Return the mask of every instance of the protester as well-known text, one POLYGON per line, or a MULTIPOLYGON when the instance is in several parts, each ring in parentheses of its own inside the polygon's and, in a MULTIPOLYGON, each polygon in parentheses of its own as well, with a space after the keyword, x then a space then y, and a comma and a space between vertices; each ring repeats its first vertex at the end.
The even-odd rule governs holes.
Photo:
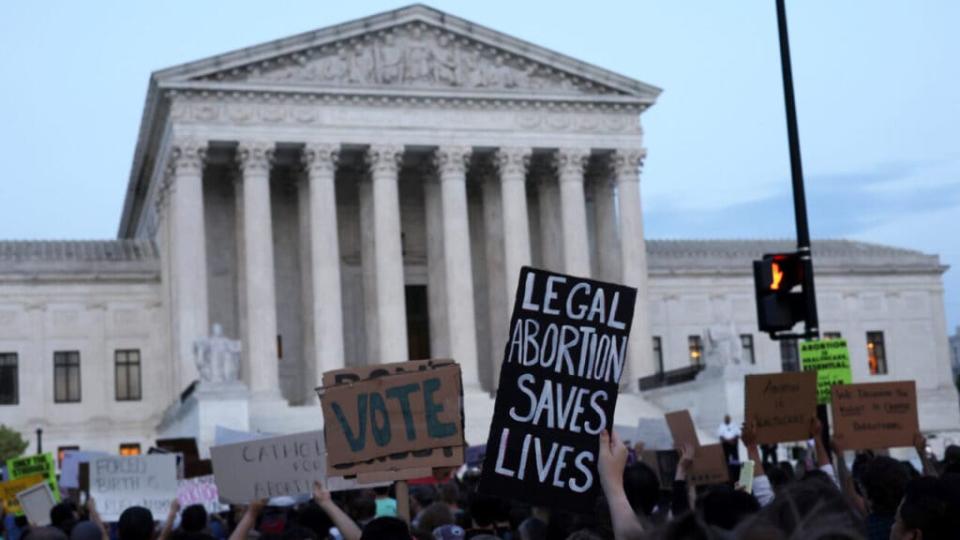
POLYGON ((728 414, 724 416, 724 420, 717 430, 717 437, 721 442, 727 463, 734 463, 739 462, 738 443, 741 433, 740 429, 737 425, 732 423, 731 416, 728 414))

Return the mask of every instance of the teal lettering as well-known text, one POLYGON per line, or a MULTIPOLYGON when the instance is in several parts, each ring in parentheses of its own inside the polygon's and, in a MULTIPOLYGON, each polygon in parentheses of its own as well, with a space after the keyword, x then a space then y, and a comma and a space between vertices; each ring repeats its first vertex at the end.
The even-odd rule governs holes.
POLYGON ((376 392, 370 395, 370 403, 371 425, 374 439, 377 444, 382 447, 389 444, 391 437, 390 422, 383 396, 380 393, 376 392), (382 422, 378 426, 377 417, 378 411, 382 418, 382 422))
POLYGON ((357 398, 358 422, 358 435, 355 435, 350 426, 340 405, 333 401, 332 408, 337 419, 344 433, 351 451, 356 452, 362 451, 365 447, 366 425, 368 397, 367 393, 360 393, 357 398))
POLYGON ((444 423, 440 421, 438 414, 443 411, 443 405, 433 402, 433 395, 440 387, 440 378, 431 378, 423 382, 424 403, 428 434, 432 438, 443 438, 451 436, 456 433, 456 425, 453 423, 444 423))
POLYGON ((419 390, 419 383, 411 383, 409 384, 391 388, 386 391, 386 396, 391 399, 395 399, 399 401, 402 414, 405 426, 406 440, 411 441, 416 438, 416 431, 409 399, 410 394, 419 390))

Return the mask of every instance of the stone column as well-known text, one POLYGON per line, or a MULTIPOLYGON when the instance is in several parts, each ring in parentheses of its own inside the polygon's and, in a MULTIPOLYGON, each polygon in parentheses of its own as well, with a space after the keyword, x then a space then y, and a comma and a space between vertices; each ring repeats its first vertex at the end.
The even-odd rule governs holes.
POLYGON ((170 236, 167 240, 171 262, 172 310, 171 315, 178 374, 176 392, 181 391, 199 377, 193 358, 193 344, 197 340, 209 334, 206 243, 202 180, 203 168, 206 156, 206 143, 189 140, 175 141, 171 149, 169 169, 170 236))
POLYGON ((621 282, 621 263, 616 204, 617 200, 615 192, 615 177, 609 166, 602 168, 598 175, 589 183, 594 202, 595 218, 595 248, 593 252, 596 257, 597 279, 615 282, 621 282))
POLYGON ((450 349, 453 359, 460 363, 464 388, 479 388, 473 282, 466 188, 466 171, 471 153, 470 147, 441 147, 435 153, 435 164, 440 177, 444 259, 448 332, 450 349))
POLYGON ((526 188, 526 179, 532 153, 530 148, 502 148, 495 153, 494 160, 500 175, 502 204, 504 265, 507 296, 507 317, 511 315, 513 310, 514 294, 518 284, 521 267, 531 264, 530 235, 526 188))
POLYGON ((587 231, 586 209, 584 189, 584 171, 589 155, 589 149, 565 148, 559 150, 555 156, 560 188, 564 272, 583 277, 590 277, 590 258, 587 231))
POLYGON ((632 389, 637 389, 638 378, 654 373, 651 338, 649 327, 649 308, 645 241, 643 230, 641 199, 639 181, 639 171, 645 156, 645 151, 641 149, 617 150, 612 157, 617 184, 620 219, 620 246, 622 283, 637 288, 637 299, 628 350, 630 369, 627 374, 630 380, 624 381, 632 389))
POLYGON ((443 213, 440 183, 435 167, 426 160, 421 164, 419 172, 423 180, 425 217, 428 284, 427 288, 430 336, 431 340, 431 355, 435 358, 444 358, 453 357, 450 351, 447 312, 445 300, 446 281, 445 277, 443 213))
POLYGON ((309 182, 310 263, 312 297, 308 301, 312 307, 314 356, 313 365, 314 385, 320 386, 323 371, 344 368, 344 355, 339 237, 335 188, 335 175, 339 154, 339 146, 329 145, 316 145, 305 148, 303 159, 309 182))
POLYGON ((242 245, 243 287, 245 292, 244 313, 246 321, 245 359, 246 379, 254 397, 270 399, 280 397, 278 376, 277 329, 271 206, 269 177, 274 148, 272 143, 243 141, 237 148, 237 161, 240 173, 239 180, 242 184, 242 245))
POLYGON ((364 156, 370 171, 372 182, 374 249, 374 266, 376 274, 375 301, 373 305, 377 311, 377 329, 379 349, 379 357, 367 359, 373 363, 385 363, 406 361, 409 357, 408 352, 404 278, 398 180, 403 154, 403 146, 382 145, 370 147, 364 156))
MULTIPOLYGON (((508 326, 505 322, 504 314, 509 312, 509 306, 515 290, 506 290, 504 247, 505 231, 503 216, 503 200, 501 192, 502 187, 496 169, 485 159, 478 176, 481 183, 484 232, 484 244, 485 266, 482 270, 486 286, 486 299, 488 308, 485 314, 489 329, 489 346, 486 351, 486 356, 479 359, 480 367, 489 362, 491 376, 489 390, 497 389, 503 351, 508 338, 508 326)), ((478 343, 478 354, 484 353, 484 348, 478 343)))

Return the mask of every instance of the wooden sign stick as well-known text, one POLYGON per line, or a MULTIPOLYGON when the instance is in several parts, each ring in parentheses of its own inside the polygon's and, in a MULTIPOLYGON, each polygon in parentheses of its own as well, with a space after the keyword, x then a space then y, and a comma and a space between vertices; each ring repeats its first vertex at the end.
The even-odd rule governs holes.
POLYGON ((395 485, 395 494, 397 502, 397 509, 398 517, 409 524, 410 522, 410 513, 409 490, 407 481, 403 480, 398 480, 395 485))

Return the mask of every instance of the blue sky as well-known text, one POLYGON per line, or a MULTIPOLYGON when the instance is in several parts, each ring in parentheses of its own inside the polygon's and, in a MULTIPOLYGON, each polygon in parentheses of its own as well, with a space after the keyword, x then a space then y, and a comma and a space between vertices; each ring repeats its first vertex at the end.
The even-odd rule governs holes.
MULTIPOLYGON (((3 203, 0 238, 99 238, 115 236, 150 71, 398 7, 397 2, 264 1, 64 2, 3 2, 0 7, 0 199, 3 203)), ((663 88, 659 103, 644 116, 649 154, 642 181, 647 232, 650 237, 716 238, 794 237, 773 0, 709 1, 431 1, 434 7, 663 88)), ((960 192, 960 75, 955 58, 960 49, 960 1, 788 0, 800 130, 813 237, 849 237, 938 253, 953 268, 945 277, 949 326, 960 325, 960 192)))

